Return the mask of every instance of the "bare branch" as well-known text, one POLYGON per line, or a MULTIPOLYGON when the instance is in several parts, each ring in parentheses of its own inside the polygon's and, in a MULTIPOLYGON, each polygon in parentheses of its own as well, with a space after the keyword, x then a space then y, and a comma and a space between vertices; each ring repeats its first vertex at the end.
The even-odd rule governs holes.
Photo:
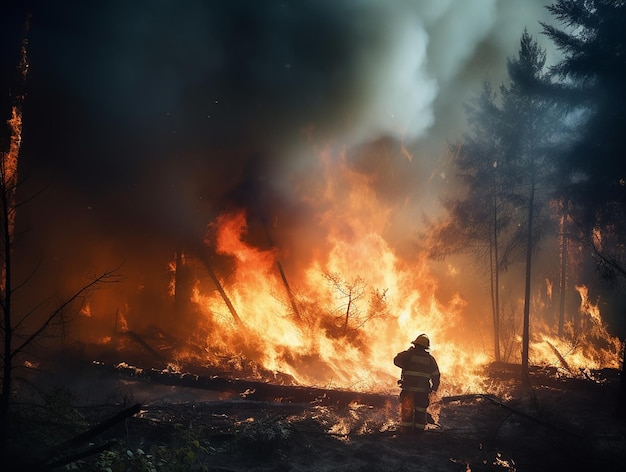
POLYGON ((119 277, 116 275, 118 268, 114 269, 108 270, 93 279, 86 285, 82 287, 66 300, 50 314, 42 324, 17 347, 11 352, 11 357, 13 357, 19 353, 43 333, 53 321, 57 317, 78 298, 96 286, 106 283, 115 283, 119 281, 119 277))

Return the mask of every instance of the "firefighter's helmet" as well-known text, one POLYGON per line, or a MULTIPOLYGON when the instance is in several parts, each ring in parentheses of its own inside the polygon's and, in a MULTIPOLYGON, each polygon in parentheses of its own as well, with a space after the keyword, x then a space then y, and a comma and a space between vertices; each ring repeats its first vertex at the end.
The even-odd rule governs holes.
POLYGON ((415 346, 419 346, 424 348, 425 349, 429 349, 430 345, 429 337, 425 334, 421 334, 411 343, 415 345, 415 346))

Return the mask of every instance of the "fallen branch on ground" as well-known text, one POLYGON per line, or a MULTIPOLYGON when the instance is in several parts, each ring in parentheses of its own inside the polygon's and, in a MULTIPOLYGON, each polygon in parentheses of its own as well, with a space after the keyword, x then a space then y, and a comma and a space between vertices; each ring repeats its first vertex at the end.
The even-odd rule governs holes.
POLYGON ((530 420, 548 428, 579 438, 583 438, 583 435, 579 433, 542 419, 510 406, 500 400, 489 394, 480 394, 470 394, 445 397, 441 398, 441 403, 449 403, 453 401, 457 401, 475 399, 484 399, 510 412, 522 417, 530 420))

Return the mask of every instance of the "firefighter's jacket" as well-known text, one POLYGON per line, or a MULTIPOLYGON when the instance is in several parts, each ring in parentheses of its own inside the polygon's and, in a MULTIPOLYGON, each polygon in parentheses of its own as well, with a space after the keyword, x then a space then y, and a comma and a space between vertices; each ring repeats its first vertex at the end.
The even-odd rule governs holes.
POLYGON ((432 355, 422 348, 414 346, 405 351, 398 353, 394 359, 394 364, 402 369, 401 380, 401 388, 406 391, 425 393, 430 393, 431 390, 435 391, 438 389, 440 381, 440 372, 436 361, 432 355))

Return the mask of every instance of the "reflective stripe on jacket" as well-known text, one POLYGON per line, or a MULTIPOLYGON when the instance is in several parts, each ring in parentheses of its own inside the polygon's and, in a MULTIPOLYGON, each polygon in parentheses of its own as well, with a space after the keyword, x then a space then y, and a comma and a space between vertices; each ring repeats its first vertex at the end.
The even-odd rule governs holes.
POLYGON ((440 373, 435 358, 423 349, 412 347, 396 355, 394 359, 394 364, 402 369, 402 389, 408 391, 429 393, 432 389, 437 390, 440 380, 440 373))

